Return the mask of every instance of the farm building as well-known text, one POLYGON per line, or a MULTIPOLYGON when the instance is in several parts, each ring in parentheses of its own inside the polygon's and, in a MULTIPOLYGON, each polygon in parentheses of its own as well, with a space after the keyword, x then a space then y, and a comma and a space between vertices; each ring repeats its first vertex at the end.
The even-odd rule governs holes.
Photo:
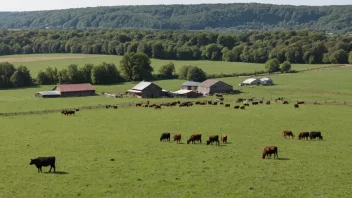
POLYGON ((151 82, 147 82, 143 81, 141 82, 131 89, 126 92, 128 92, 130 96, 140 98, 156 98, 160 97, 165 96, 165 90, 163 91, 164 90, 160 87, 151 82))
POLYGON ((233 86, 227 84, 221 81, 212 79, 209 79, 203 82, 198 85, 198 92, 200 92, 204 94, 224 93, 229 93, 233 91, 233 86))
POLYGON ((195 98, 200 96, 203 95, 196 92, 197 91, 189 90, 188 90, 183 89, 179 90, 175 92, 172 93, 176 96, 188 98, 195 98))
POLYGON ((185 90, 190 90, 197 91, 198 87, 198 85, 201 83, 197 82, 189 81, 182 84, 182 89, 185 90))
POLYGON ((240 86, 245 85, 257 85, 261 83, 260 80, 261 79, 252 78, 248 78, 250 79, 247 79, 240 84, 240 86))
POLYGON ((261 78, 260 81, 262 85, 273 85, 273 82, 271 78, 265 77, 263 78, 261 78))
POLYGON ((82 96, 91 96, 95 95, 95 90, 93 86, 89 83, 85 83, 87 84, 62 84, 55 86, 53 90, 52 91, 48 91, 38 92, 34 95, 37 97, 46 98, 63 97, 82 96))
POLYGON ((37 97, 46 98, 55 98, 60 97, 60 93, 57 91, 44 91, 42 92, 38 92, 34 95, 37 97))
POLYGON ((80 96, 91 96, 95 95, 95 89, 90 83, 87 83, 83 84, 63 84, 57 85, 54 89, 55 91, 55 89, 60 93, 61 97, 65 97, 80 96))

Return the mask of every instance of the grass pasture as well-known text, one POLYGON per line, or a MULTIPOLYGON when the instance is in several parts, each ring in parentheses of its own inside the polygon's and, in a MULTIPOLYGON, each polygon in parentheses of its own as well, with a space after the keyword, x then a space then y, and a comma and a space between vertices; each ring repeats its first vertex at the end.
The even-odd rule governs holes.
MULTIPOLYGON (((22 55, 0 56, 0 62, 4 62, 7 61, 12 63, 17 66, 22 65, 27 66, 30 70, 33 77, 36 77, 40 69, 41 70, 45 70, 48 66, 52 67, 56 67, 59 69, 64 68, 71 64, 76 64, 80 66, 90 63, 95 64, 99 64, 103 62, 113 63, 119 66, 119 63, 123 56, 103 55, 72 54, 35 54, 31 55, 22 55)), ((223 73, 226 74, 250 72, 260 71, 264 70, 264 64, 251 63, 235 62, 206 61, 189 61, 169 60, 165 60, 151 59, 151 64, 154 69, 154 73, 158 73, 159 68, 163 65, 173 62, 175 65, 177 72, 183 65, 190 65, 197 66, 201 68, 209 74, 219 74, 223 73)), ((324 67, 329 65, 325 65, 293 64, 292 69, 299 71, 301 70, 324 67)))
POLYGON ((0 153, 2 164, 0 168, 0 177, 3 182, 0 183, 0 197, 176 197, 350 197, 352 184, 351 175, 352 158, 350 129, 352 124, 350 120, 351 107, 335 105, 301 105, 301 109, 294 109, 292 105, 268 105, 251 106, 244 111, 218 106, 196 106, 189 108, 164 108, 160 110, 137 108, 106 109, 81 111, 75 116, 63 116, 59 113, 55 114, 9 117, 0 117, 2 129, 0 135, 0 153), (285 140, 281 138, 281 130, 290 129, 296 134, 302 131, 321 130, 324 137, 323 141, 313 141, 285 140), (58 174, 46 174, 50 167, 43 167, 43 173, 38 174, 36 167, 28 165, 31 157, 56 155, 58 174), (160 134, 165 131, 182 133, 182 144, 159 142, 160 134), (226 133, 229 137, 228 144, 219 146, 204 144, 209 135, 226 133), (268 145, 277 145, 280 160, 261 159, 262 148, 268 145), (203 144, 187 145, 185 140, 193 133, 203 133, 203 144))

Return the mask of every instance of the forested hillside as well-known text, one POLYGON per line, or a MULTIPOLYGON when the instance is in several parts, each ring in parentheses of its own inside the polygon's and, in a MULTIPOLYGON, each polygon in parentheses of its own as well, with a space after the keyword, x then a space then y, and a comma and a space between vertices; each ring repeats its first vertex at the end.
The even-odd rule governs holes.
POLYGON ((312 64, 321 63, 339 63, 343 64, 348 62, 348 55, 352 49, 352 34, 336 35, 328 35, 322 32, 306 31, 264 31, 266 32, 253 31, 244 33, 228 34, 222 34, 207 32, 191 31, 166 31, 144 30, 122 30, 106 29, 104 30, 63 30, 59 31, 53 30, 21 30, 17 31, 5 30, 0 30, 0 55, 19 54, 46 53, 73 53, 96 54, 123 55, 129 52, 142 52, 153 58, 175 60, 202 60, 225 61, 247 62, 264 63, 269 59, 276 58, 281 62, 288 61, 291 63, 308 63, 312 64))
POLYGON ((167 5, 133 6, 103 7, 60 10, 52 11, 20 12, 6 12, 0 13, 0 27, 14 29, 24 29, 28 28, 35 29, 51 28, 60 29, 112 28, 157 29, 180 30, 212 30, 216 31, 257 30, 288 29, 295 30, 305 28, 338 33, 352 32, 352 6, 324 6, 320 7, 304 6, 273 5, 267 4, 235 4, 213 4, 191 5, 167 5))

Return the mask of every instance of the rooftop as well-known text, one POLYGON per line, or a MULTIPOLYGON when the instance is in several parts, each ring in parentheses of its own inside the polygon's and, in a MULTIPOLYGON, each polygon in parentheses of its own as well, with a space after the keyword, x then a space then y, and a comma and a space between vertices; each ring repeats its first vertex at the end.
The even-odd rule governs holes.
POLYGON ((198 86, 205 87, 210 87, 218 82, 219 82, 219 80, 209 79, 199 84, 198 86))
POLYGON ((58 87, 56 87, 59 92, 69 92, 86 91, 95 91, 94 87, 89 83, 84 83, 86 84, 61 84, 56 86, 58 87))
POLYGON ((199 82, 189 81, 184 83, 183 82, 182 86, 197 86, 202 83, 199 82))
POLYGON ((253 78, 248 78, 250 79, 246 79, 246 80, 242 82, 245 84, 249 84, 259 79, 253 78))
POLYGON ((44 91, 40 92, 38 92, 36 93, 44 96, 60 96, 60 93, 57 91, 44 91))
POLYGON ((132 88, 132 90, 143 90, 148 87, 148 86, 152 84, 151 82, 147 82, 143 81, 141 82, 132 88))
POLYGON ((186 94, 194 91, 191 90, 179 90, 172 93, 179 94, 186 94))

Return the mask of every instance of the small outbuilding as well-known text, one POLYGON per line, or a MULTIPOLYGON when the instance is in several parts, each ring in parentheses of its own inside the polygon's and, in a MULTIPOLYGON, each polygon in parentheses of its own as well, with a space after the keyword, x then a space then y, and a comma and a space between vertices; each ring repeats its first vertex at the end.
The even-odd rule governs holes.
POLYGON ((218 80, 213 79, 209 79, 203 82, 198 85, 198 92, 205 94, 205 95, 217 93, 231 93, 233 90, 233 86, 230 85, 218 80))
POLYGON ((55 98, 60 97, 60 93, 57 91, 44 91, 42 92, 38 92, 34 95, 37 97, 44 98, 55 98))
POLYGON ((185 90, 190 90, 197 91, 198 89, 198 85, 201 83, 199 82, 189 81, 182 84, 182 89, 185 90))
POLYGON ((260 81, 262 85, 273 85, 273 80, 271 78, 265 77, 263 78, 261 78, 260 81))
POLYGON ((151 82, 142 81, 131 89, 127 91, 129 95, 130 96, 140 98, 158 98, 164 96, 165 96, 165 91, 160 87, 151 82))
POLYGON ((90 83, 87 83, 83 84, 63 84, 57 85, 54 89, 55 91, 55 89, 60 93, 61 97, 65 97, 82 96, 91 96, 95 95, 95 89, 90 83))
POLYGON ((200 97, 202 94, 195 92, 197 91, 189 90, 188 90, 183 89, 179 90, 175 92, 172 93, 176 96, 188 98, 193 98, 200 97))
POLYGON ((247 79, 240 84, 240 86, 245 85, 259 85, 261 83, 260 79, 254 78, 250 78, 248 79, 247 79))

